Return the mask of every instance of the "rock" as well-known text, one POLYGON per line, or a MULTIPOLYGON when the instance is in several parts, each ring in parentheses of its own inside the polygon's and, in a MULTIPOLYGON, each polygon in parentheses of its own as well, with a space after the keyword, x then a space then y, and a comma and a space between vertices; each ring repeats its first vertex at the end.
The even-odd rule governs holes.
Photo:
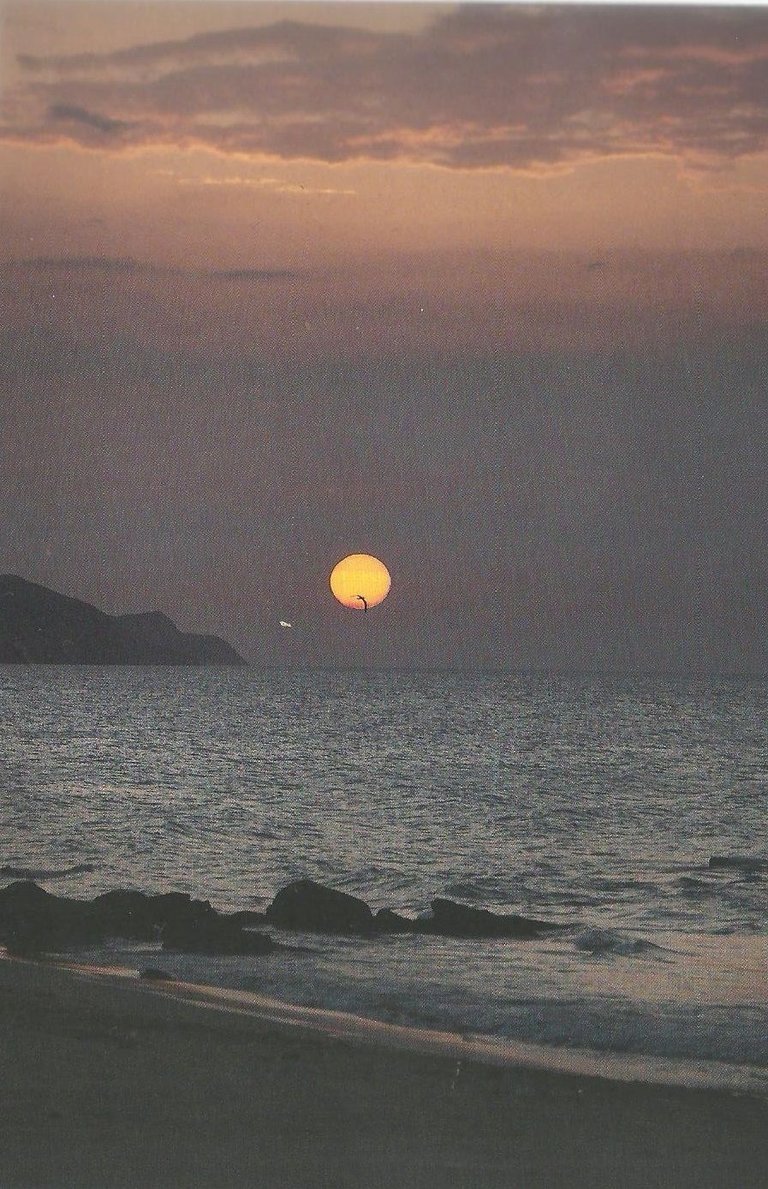
POLYGON ((104 932, 89 903, 57 897, 29 881, 16 881, 0 891, 0 938, 11 953, 19 955, 62 949, 91 944, 103 940, 104 932))
POLYGON ((141 892, 129 890, 115 890, 98 896, 92 901, 93 909, 103 924, 105 932, 108 936, 115 936, 139 940, 151 940, 156 936, 157 915, 150 898, 141 892))
POLYGON ((207 919, 214 919, 219 916, 207 900, 194 900, 187 893, 172 892, 149 897, 156 926, 164 929, 189 926, 207 919))
POLYGON ((390 909, 381 909, 375 914, 374 923, 377 932, 392 934, 397 933, 413 933, 419 931, 419 922, 401 915, 390 909))
POLYGON ((11 953, 20 954, 39 951, 43 947, 52 929, 52 912, 50 901, 54 898, 31 881, 24 880, 12 883, 0 892, 0 939, 11 953))
POLYGON ((42 952, 95 944, 109 937, 119 936, 141 940, 153 940, 159 929, 176 930, 180 936, 186 928, 190 932, 202 922, 219 920, 218 915, 208 901, 193 900, 185 893, 172 893, 150 896, 134 891, 118 890, 95 897, 93 901, 78 901, 55 896, 29 881, 17 881, 0 890, 0 940, 15 954, 42 952))
POLYGON ((505 938, 532 939, 545 932, 559 930, 569 927, 527 918, 513 914, 509 915, 496 914, 488 910, 470 907, 437 897, 431 902, 432 918, 417 923, 419 931, 448 936, 471 938, 505 938))
POLYGON ((366 934, 374 931, 374 918, 368 905, 357 897, 325 887, 310 880, 298 880, 280 890, 266 911, 266 917, 269 923, 283 928, 316 932, 366 934))
POLYGON ((222 914, 224 919, 235 922, 244 928, 249 928, 256 925, 262 925, 266 923, 267 918, 265 913, 253 910, 242 910, 227 914, 222 914))
POLYGON ((92 910, 106 936, 116 936, 139 940, 153 940, 160 929, 170 926, 190 925, 204 918, 217 915, 208 901, 192 900, 188 894, 175 892, 150 896, 134 890, 116 890, 97 896, 92 902, 92 910))
POLYGON ((20 912, 35 911, 47 905, 56 898, 33 882, 26 880, 12 882, 0 891, 0 930, 4 926, 5 922, 20 912))
POLYGON ((210 916, 188 921, 177 921, 166 926, 163 931, 163 950, 214 955, 263 954, 274 952, 276 945, 267 934, 245 930, 236 922, 214 913, 210 916))

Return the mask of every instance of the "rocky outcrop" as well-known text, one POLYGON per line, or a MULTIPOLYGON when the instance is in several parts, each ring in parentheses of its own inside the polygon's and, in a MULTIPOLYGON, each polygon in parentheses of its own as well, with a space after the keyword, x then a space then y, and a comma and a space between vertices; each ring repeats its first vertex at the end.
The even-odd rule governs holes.
POLYGON ((104 935, 88 904, 54 896, 30 881, 16 881, 0 892, 0 938, 12 954, 30 954, 51 949, 64 949, 91 944, 103 939, 104 935))
POLYGON ((163 950, 212 955, 241 955, 270 953, 278 947, 267 934, 245 930, 238 922, 215 913, 199 920, 166 927, 163 932, 163 950))
POLYGON ((505 938, 522 940, 573 927, 515 915, 502 915, 439 898, 432 900, 430 917, 412 919, 385 908, 374 915, 364 900, 306 879, 293 882, 279 891, 265 913, 246 911, 219 914, 207 900, 196 900, 181 892, 150 895, 130 890, 116 890, 99 895, 89 902, 54 896, 30 881, 17 881, 0 890, 0 940, 15 954, 43 953, 93 945, 113 936, 145 941, 160 940, 165 950, 210 954, 266 954, 280 947, 267 934, 254 930, 253 926, 266 924, 287 930, 365 936, 404 933, 475 939, 505 938))
POLYGON ((231 913, 225 915, 226 919, 235 922, 244 928, 251 928, 255 926, 260 926, 265 924, 267 920, 265 913, 252 910, 241 910, 231 913))
POLYGON ((244 929, 245 920, 261 914, 234 914, 230 917, 217 913, 208 901, 196 900, 183 893, 169 893, 149 896, 137 891, 118 890, 102 894, 89 901, 71 900, 53 895, 29 881, 19 881, 0 890, 0 939, 13 954, 31 954, 65 950, 96 944, 110 937, 122 937, 137 940, 162 940, 164 948, 192 952, 218 954, 230 953, 257 954, 270 952, 275 946, 269 937, 244 929))
POLYGON ((293 882, 279 891, 266 911, 266 917, 269 923, 286 929, 317 932, 363 934, 374 932, 374 919, 370 908, 365 902, 351 895, 326 887, 307 879, 293 882))
POLYGON ((545 922, 513 914, 496 914, 488 910, 463 905, 446 899, 436 898, 431 903, 432 917, 417 922, 418 931, 433 933, 445 936, 468 938, 498 938, 533 939, 544 933, 561 930, 567 926, 545 922))
POLYGON ((374 923, 377 932, 390 934, 411 933, 419 931, 418 927, 421 922, 405 917, 390 909, 381 909, 375 914, 374 923))
POLYGON ((105 935, 140 940, 151 940, 155 939, 159 922, 151 898, 138 891, 122 890, 115 890, 96 897, 91 903, 103 926, 105 935))
POLYGON ((411 919, 388 909, 379 910, 374 917, 367 903, 359 899, 308 880, 299 880, 279 891, 266 913, 269 924, 284 928, 312 932, 363 934, 373 933, 386 934, 406 933, 427 934, 466 938, 496 938, 531 939, 546 933, 570 927, 515 915, 502 915, 439 898, 431 901, 431 915, 425 918, 411 919))
POLYGON ((113 936, 141 940, 152 940, 165 930, 191 928, 199 922, 218 916, 208 901, 195 900, 185 893, 169 893, 150 895, 131 890, 116 890, 97 896, 90 904, 90 909, 99 923, 104 936, 113 936))
POLYGON ((112 616, 83 601, 62 595, 43 586, 12 575, 0 576, 0 663, 241 665, 246 663, 229 644, 217 637, 181 632, 163 613, 151 612, 118 616, 112 616))

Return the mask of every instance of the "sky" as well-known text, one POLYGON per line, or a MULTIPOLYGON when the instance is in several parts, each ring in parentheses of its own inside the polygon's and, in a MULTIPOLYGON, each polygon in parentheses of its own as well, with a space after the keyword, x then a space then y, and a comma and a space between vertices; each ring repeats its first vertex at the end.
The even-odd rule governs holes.
POLYGON ((162 610, 184 629, 221 634, 256 665, 524 669, 715 674, 768 672, 768 8, 269 2, 25 0, 0 6, 0 568, 116 612, 162 610), (393 575, 390 596, 368 614, 341 607, 327 585, 334 563, 352 551, 378 555, 393 575))

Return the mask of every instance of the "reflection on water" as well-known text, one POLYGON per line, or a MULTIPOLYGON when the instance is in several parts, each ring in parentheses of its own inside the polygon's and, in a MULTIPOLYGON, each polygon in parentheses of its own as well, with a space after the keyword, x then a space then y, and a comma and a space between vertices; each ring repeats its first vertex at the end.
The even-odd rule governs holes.
MULTIPOLYGON (((57 872, 49 890, 83 896, 120 886, 152 891, 184 889, 222 909, 262 906, 289 879, 308 876, 362 896, 373 906, 423 912, 434 895, 573 924, 573 932, 545 943, 460 943, 434 938, 351 941, 310 938, 311 954, 258 967, 234 960, 208 964, 204 977, 241 987, 256 977, 281 998, 346 1006, 386 1017, 452 1024, 557 1044, 667 1052, 707 1052, 764 1061, 766 949, 766 870, 709 869, 711 854, 755 855, 764 844, 768 754, 768 685, 757 681, 679 682, 645 679, 578 679, 447 674, 263 673, 237 669, 7 667, 0 668, 0 707, 5 753, 0 775, 0 865, 57 872)), ((200 961, 172 956, 179 973, 200 976, 200 961)))

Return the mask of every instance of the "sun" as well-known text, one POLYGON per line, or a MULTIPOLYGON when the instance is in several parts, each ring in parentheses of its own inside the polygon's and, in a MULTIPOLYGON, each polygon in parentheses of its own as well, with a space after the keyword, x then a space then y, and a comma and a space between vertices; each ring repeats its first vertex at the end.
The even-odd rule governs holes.
POLYGON ((365 611, 379 604, 386 598, 391 586, 391 578, 386 566, 376 557, 366 554, 351 554, 339 561, 330 575, 330 587, 335 598, 346 607, 356 610, 365 611))

